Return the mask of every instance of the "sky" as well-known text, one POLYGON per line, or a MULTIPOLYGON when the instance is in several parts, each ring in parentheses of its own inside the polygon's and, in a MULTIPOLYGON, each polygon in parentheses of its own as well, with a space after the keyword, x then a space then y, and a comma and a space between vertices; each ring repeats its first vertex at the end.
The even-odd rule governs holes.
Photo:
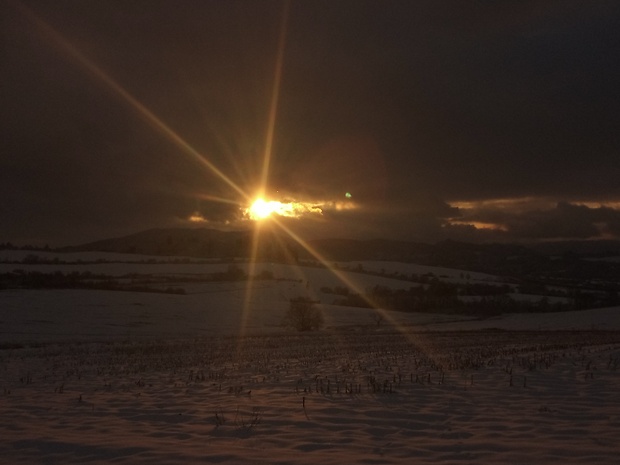
POLYGON ((616 1, 304 0, 150 0, 146 1, 0 0, 0 242, 70 245, 161 227, 249 228, 255 223, 248 208, 258 195, 281 206, 272 218, 304 237, 381 238, 429 242, 449 239, 472 241, 525 241, 616 238, 620 237, 620 3, 616 1))

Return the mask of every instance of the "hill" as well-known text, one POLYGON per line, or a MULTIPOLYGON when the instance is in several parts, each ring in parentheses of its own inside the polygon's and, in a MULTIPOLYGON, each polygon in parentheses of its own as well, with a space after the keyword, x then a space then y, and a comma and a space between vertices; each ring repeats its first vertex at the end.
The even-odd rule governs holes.
MULTIPOLYGON (((184 256, 225 260, 237 258, 245 258, 252 255, 252 231, 225 231, 202 228, 168 228, 166 229, 152 229, 121 237, 106 239, 81 245, 61 248, 61 252, 107 252, 167 256, 184 256)), ((296 248, 291 239, 277 236, 270 232, 262 232, 256 257, 278 261, 297 261, 296 248)))
MULTIPOLYGON (((596 287, 617 290, 620 277, 620 263, 612 258, 620 249, 620 242, 607 241, 603 244, 591 244, 586 242, 552 243, 529 245, 500 243, 478 244, 448 240, 432 244, 383 239, 363 240, 336 238, 309 241, 309 246, 330 261, 387 260, 453 268, 513 277, 517 279, 564 285, 596 287)), ((170 228, 166 229, 151 229, 134 234, 60 249, 65 252, 78 252, 93 251, 168 256, 184 256, 224 260, 252 257, 252 231, 224 231, 202 228, 170 228)), ((315 258, 310 252, 286 235, 265 228, 260 235, 260 239, 255 255, 258 259, 279 262, 296 262, 301 259, 310 260, 315 258)))

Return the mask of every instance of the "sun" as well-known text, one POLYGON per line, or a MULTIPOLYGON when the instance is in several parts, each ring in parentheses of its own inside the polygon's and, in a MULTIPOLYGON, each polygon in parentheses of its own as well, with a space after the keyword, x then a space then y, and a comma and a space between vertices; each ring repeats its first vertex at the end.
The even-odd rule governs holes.
POLYGON ((269 217, 274 211, 274 206, 270 204, 273 202, 267 202, 262 198, 257 198, 248 209, 248 214, 251 219, 258 220, 263 220, 269 217))
POLYGON ((284 203, 272 200, 270 201, 266 201, 262 198, 257 198, 246 211, 250 219, 259 221, 268 219, 273 213, 282 216, 291 216, 292 212, 292 208, 291 204, 284 203))
MULTIPOLYGON (((264 221, 274 216, 300 219, 323 214, 323 209, 327 203, 323 201, 313 202, 298 200, 288 200, 284 201, 272 200, 266 200, 262 197, 257 197, 248 207, 243 210, 244 214, 244 218, 256 221, 264 221)), ((340 205, 335 205, 336 208, 340 209, 340 205)))

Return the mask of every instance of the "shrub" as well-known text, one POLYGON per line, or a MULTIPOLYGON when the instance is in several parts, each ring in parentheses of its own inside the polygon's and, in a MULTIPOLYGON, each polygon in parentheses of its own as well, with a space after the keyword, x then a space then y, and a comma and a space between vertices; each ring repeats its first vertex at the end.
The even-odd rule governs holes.
POLYGON ((323 313, 315 306, 315 302, 308 298, 299 296, 290 300, 289 308, 284 318, 284 324, 299 331, 308 331, 320 329, 324 323, 323 313))

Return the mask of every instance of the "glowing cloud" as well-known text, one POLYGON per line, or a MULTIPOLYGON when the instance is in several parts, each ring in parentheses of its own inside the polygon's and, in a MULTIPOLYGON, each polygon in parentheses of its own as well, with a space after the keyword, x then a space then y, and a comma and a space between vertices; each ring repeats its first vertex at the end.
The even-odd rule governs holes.
POLYGON ((208 221, 203 215, 198 212, 194 212, 188 219, 190 222, 197 223, 201 223, 208 222, 208 221))
POLYGON ((475 221, 470 221, 450 220, 448 224, 455 225, 472 226, 477 229, 481 229, 499 231, 506 231, 509 229, 505 225, 494 223, 475 221))
POLYGON ((244 211, 244 215, 251 220, 259 221, 267 219, 272 215, 277 215, 283 217, 299 218, 307 214, 312 214, 321 215, 323 211, 320 204, 305 202, 282 202, 274 200, 267 201, 262 198, 258 198, 248 207, 244 211))

